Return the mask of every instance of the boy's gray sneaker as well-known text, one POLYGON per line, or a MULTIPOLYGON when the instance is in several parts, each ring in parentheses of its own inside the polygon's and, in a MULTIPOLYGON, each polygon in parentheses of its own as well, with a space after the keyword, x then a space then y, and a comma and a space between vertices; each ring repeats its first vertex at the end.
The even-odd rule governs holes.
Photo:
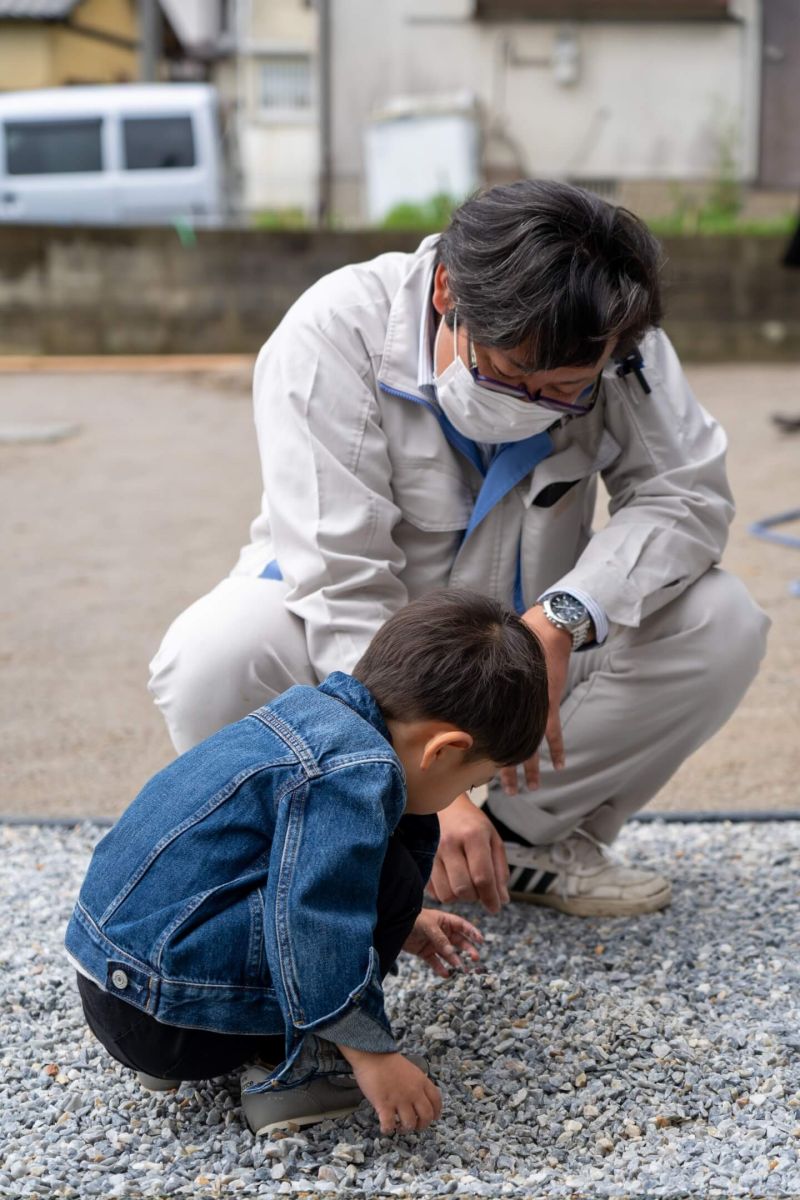
POLYGON ((353 1112, 363 1100, 363 1094, 351 1075, 334 1075, 315 1078, 307 1084, 292 1089, 248 1094, 244 1089, 267 1078, 271 1072, 263 1068, 251 1067, 242 1076, 242 1110, 248 1125, 255 1135, 264 1134, 293 1125, 304 1126, 330 1118, 343 1117, 353 1112))
MULTIPOLYGON (((317 1077, 306 1084, 295 1088, 249 1094, 245 1089, 266 1079, 273 1072, 267 1068, 252 1066, 243 1073, 241 1080, 242 1092, 241 1101, 243 1113, 248 1125, 255 1135, 266 1134, 293 1125, 298 1127, 317 1123, 327 1119, 347 1116, 355 1110, 365 1097, 350 1073, 317 1077)), ((422 1055, 409 1054, 405 1056, 429 1076, 430 1072, 428 1061, 422 1055)))
POLYGON ((145 1089, 156 1092, 174 1089, 179 1087, 182 1081, 180 1080, 162 1078, 150 1075, 143 1072, 137 1072, 137 1078, 139 1082, 145 1089))

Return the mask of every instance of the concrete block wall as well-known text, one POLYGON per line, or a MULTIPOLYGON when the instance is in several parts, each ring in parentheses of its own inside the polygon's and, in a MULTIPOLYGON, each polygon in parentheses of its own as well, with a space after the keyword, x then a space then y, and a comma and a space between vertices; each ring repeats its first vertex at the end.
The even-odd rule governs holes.
MULTIPOLYGON (((0 225, 0 354, 255 353, 296 297, 320 276, 346 263, 363 261, 388 250, 412 251, 421 235, 378 231, 321 232, 317 231, 262 232, 239 230, 200 231, 187 243, 172 229, 107 229, 0 225)), ((779 265, 784 246, 781 238, 684 237, 665 239, 666 328, 685 360, 790 360, 800 357, 800 272, 779 265)))

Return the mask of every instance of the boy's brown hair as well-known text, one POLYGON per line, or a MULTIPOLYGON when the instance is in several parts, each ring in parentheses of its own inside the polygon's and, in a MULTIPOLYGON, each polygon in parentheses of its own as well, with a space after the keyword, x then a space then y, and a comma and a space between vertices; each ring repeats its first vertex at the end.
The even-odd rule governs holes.
POLYGON ((547 679, 544 655, 536 637, 523 620, 493 599, 461 588, 434 591, 400 609, 378 632, 351 673, 371 691, 386 718, 403 721, 431 719, 443 721, 469 733, 474 740, 468 759, 488 759, 500 765, 517 765, 534 755, 544 734, 548 711, 547 679))

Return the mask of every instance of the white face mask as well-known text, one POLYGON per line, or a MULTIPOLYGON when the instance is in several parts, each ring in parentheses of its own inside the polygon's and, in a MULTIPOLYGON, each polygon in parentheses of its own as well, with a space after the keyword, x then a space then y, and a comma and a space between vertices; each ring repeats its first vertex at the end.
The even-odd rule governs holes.
MULTIPOLYGON (((456 352, 454 360, 442 373, 435 375, 437 398, 440 407, 455 428, 463 435, 477 442, 495 444, 520 441, 547 430, 559 419, 558 414, 536 403, 518 399, 484 388, 476 382, 466 365, 456 352)), ((436 361, 438 341, 446 321, 441 318, 434 345, 434 362, 436 361)), ((458 346, 455 320, 453 331, 454 347, 458 346)))

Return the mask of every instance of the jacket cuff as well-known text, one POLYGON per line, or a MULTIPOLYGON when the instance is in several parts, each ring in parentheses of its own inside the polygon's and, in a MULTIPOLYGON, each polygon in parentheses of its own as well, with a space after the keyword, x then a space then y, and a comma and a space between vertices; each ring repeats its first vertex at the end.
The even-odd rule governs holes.
POLYGON ((593 622, 595 631, 595 640, 597 644, 602 644, 608 636, 608 620, 605 610, 594 598, 584 591, 574 586, 563 587, 555 586, 550 588, 538 598, 537 603, 541 603, 544 599, 557 593, 565 593, 573 597, 585 606, 593 622))
POLYGON ((330 1075, 351 1073, 352 1069, 349 1064, 338 1052, 335 1046, 312 1033, 308 1033, 300 1040, 285 1060, 277 1066, 267 1078, 246 1088, 248 1093, 259 1093, 274 1090, 288 1090, 305 1084, 317 1077, 330 1075))
POLYGON ((398 1047, 392 1033, 362 1010, 354 1007, 342 1017, 318 1030, 319 1035, 332 1043, 367 1052, 380 1053, 396 1052, 398 1047))
POLYGON ((247 1088, 247 1092, 263 1092, 271 1090, 288 1090, 308 1083, 311 1079, 322 1076, 352 1073, 352 1067, 340 1053, 335 1043, 372 1053, 395 1053, 399 1048, 392 1034, 384 1029, 382 1025, 357 1008, 352 1010, 317 1033, 307 1033, 288 1057, 264 1080, 247 1088))

